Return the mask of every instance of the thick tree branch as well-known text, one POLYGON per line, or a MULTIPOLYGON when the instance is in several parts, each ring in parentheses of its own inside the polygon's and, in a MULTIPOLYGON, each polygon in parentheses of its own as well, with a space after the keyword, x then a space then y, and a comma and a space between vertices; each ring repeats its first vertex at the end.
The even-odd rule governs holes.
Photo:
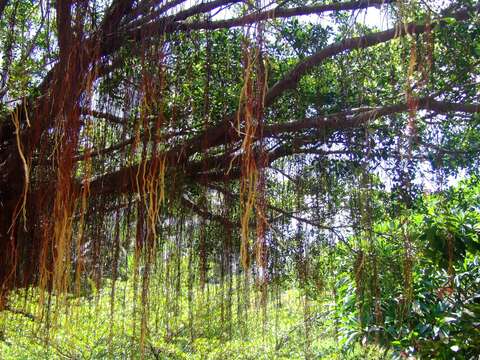
POLYGON ((162 34, 180 31, 210 30, 225 29, 249 25, 261 21, 278 18, 285 18, 304 15, 321 14, 326 12, 348 10, 357 10, 389 3, 393 2, 393 0, 375 0, 367 1, 363 0, 312 6, 304 6, 292 8, 282 8, 280 7, 270 10, 258 12, 239 17, 226 20, 212 21, 199 21, 185 22, 183 21, 195 15, 204 14, 224 6, 240 2, 242 0, 217 0, 197 5, 173 15, 161 18, 156 21, 150 22, 154 16, 148 16, 128 25, 128 32, 119 32, 115 34, 102 45, 102 54, 110 54, 115 51, 127 40, 141 41, 147 37, 157 36, 162 34))
MULTIPOLYGON (((315 67, 327 59, 349 50, 362 49, 376 45, 410 34, 416 34, 423 33, 428 28, 426 24, 411 23, 407 24, 399 24, 393 28, 381 32, 377 32, 363 36, 350 38, 330 45, 322 49, 313 55, 307 58, 298 64, 288 73, 281 79, 276 82, 269 90, 266 95, 265 104, 267 106, 271 105, 275 100, 287 90, 295 88, 301 78, 315 67)), ((471 10, 465 9, 452 14, 451 17, 459 21, 468 19, 471 10)), ((441 19, 430 24, 430 28, 444 24, 444 20, 441 19)), ((480 9, 480 4, 473 10, 477 13, 480 9)))
MULTIPOLYGON (((353 113, 349 111, 282 124, 271 125, 264 128, 264 137, 275 137, 285 133, 293 133, 307 129, 313 129, 327 132, 350 129, 362 126, 367 122, 386 116, 408 111, 408 104, 400 103, 353 113)), ((189 180, 195 182, 206 183, 218 181, 239 179, 240 173, 238 167, 239 155, 233 155, 219 156, 205 159, 199 162, 195 161, 189 161, 182 150, 174 149, 165 153, 168 165, 180 172, 189 180)), ((151 159, 143 163, 123 168, 119 171, 101 176, 90 183, 90 190, 92 194, 122 193, 132 191, 136 191, 137 175, 141 166, 150 166, 151 159)), ((443 102, 428 98, 417 99, 417 109, 423 109, 441 113, 459 112, 468 113, 480 113, 480 104, 470 104, 443 102)), ((309 150, 285 145, 272 151, 268 156, 268 164, 280 158, 300 152, 305 153, 309 150)), ((239 140, 238 139, 230 139, 230 141, 239 140)))
MULTIPOLYGON (((408 103, 400 103, 398 104, 374 108, 355 113, 345 112, 305 119, 299 121, 282 124, 277 124, 265 127, 263 131, 265 137, 274 137, 280 134, 296 132, 306 129, 314 129, 323 131, 340 130, 357 127, 367 122, 386 116, 408 111, 408 103)), ((471 114, 480 112, 480 104, 471 104, 444 102, 435 100, 427 97, 417 99, 417 109, 428 110, 437 113, 462 112, 471 114)))
POLYGON ((176 29, 184 31, 203 30, 212 30, 239 27, 253 24, 262 21, 281 18, 286 18, 305 15, 319 15, 327 12, 340 11, 360 10, 370 7, 377 7, 394 2, 391 0, 374 0, 368 1, 363 0, 359 1, 342 2, 310 6, 303 6, 291 8, 285 8, 279 7, 269 10, 258 12, 235 18, 216 21, 208 21, 176 24, 176 29))
MULTIPOLYGON (((419 24, 411 23, 409 24, 399 24, 394 28, 382 32, 378 32, 360 37, 355 37, 338 42, 328 46, 298 64, 288 73, 283 78, 279 80, 267 91, 265 99, 265 106, 268 107, 287 90, 295 88, 302 77, 325 60, 348 50, 360 49, 372 46, 389 41, 395 38, 409 34, 424 32, 427 27, 425 24, 419 24)), ((203 147, 211 147, 219 145, 225 141, 229 141, 237 135, 236 129, 232 125, 236 116, 235 114, 228 117, 215 126, 208 129, 184 146, 183 150, 186 154, 190 155, 198 151, 203 147)), ((472 9, 464 9, 449 15, 458 20, 463 20, 468 19, 472 12, 478 13, 480 10, 480 4, 472 9)), ((440 20, 430 25, 431 27, 444 23, 444 20, 440 20)))
MULTIPOLYGON (((175 14, 170 16, 161 18, 160 21, 163 24, 171 24, 188 19, 188 18, 199 14, 203 14, 221 7, 241 2, 244 0, 214 0, 214 1, 202 3, 193 6, 187 9, 182 10, 175 14)), ((156 24, 149 22, 165 12, 165 8, 160 8, 159 10, 141 18, 134 22, 128 24, 128 28, 132 30, 135 29, 142 29, 148 33, 153 30, 149 26, 156 24)), ((155 29, 158 31, 163 29, 155 29)), ((199 22, 193 22, 196 23, 201 23, 199 22)))

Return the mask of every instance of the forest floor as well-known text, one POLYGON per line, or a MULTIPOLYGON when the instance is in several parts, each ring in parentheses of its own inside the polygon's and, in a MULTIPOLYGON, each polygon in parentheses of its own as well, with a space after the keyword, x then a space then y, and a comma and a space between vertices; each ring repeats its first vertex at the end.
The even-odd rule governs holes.
POLYGON ((217 301, 222 291, 215 285, 209 287, 203 295, 197 294, 195 301, 188 306, 184 299, 174 300, 167 293, 151 294, 148 321, 148 331, 141 332, 142 306, 132 301, 132 289, 126 283, 118 282, 116 286, 117 296, 112 304, 111 297, 111 288, 107 287, 89 297, 47 302, 42 307, 38 306, 38 298, 31 294, 26 298, 24 293, 19 293, 12 297, 9 310, 0 313, 0 360, 62 359, 134 359, 142 357, 142 343, 144 359, 301 359, 387 359, 387 351, 373 345, 360 345, 350 346, 348 351, 343 351, 342 340, 335 336, 335 321, 332 315, 332 303, 328 297, 307 301, 295 289, 282 291, 281 296, 269 302, 266 309, 259 306, 259 298, 251 291, 250 308, 247 314, 241 313, 244 302, 235 294, 231 301, 231 315, 227 317, 229 310, 225 303, 219 306, 217 301), (46 309, 50 306, 48 322, 39 309, 46 309))

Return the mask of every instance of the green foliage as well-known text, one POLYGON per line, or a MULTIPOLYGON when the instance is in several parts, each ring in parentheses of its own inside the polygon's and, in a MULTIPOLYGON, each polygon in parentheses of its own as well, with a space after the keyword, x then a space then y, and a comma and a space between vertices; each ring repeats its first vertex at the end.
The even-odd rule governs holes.
MULTIPOLYGON (((373 33, 373 29, 354 21, 360 13, 332 12, 329 26, 322 20, 277 19, 265 23, 263 62, 269 90, 300 64, 308 71, 297 78, 294 73, 286 91, 264 110, 262 122, 272 132, 263 144, 254 140, 255 152, 283 150, 288 154, 269 164, 265 197, 268 209, 268 302, 262 308, 262 292, 254 276, 244 285, 245 271, 238 268, 239 237, 213 221, 201 220, 189 210, 177 209, 176 198, 197 203, 200 210, 236 225, 242 204, 223 206, 238 195, 238 183, 226 184, 230 175, 234 178, 242 153, 242 128, 235 120, 243 84, 246 50, 258 52, 248 28, 168 32, 156 37, 127 26, 164 3, 134 0, 137 13, 118 26, 124 36, 145 35, 141 45, 126 40, 113 54, 106 54, 88 65, 106 73, 95 78, 79 105, 92 101, 106 116, 82 115, 78 145, 70 155, 98 152, 89 163, 79 161, 74 169, 75 181, 98 180, 158 155, 151 140, 159 138, 158 151, 175 150, 166 171, 169 209, 153 220, 153 229, 140 222, 130 205, 145 202, 153 191, 144 187, 144 197, 102 194, 88 199, 88 215, 80 251, 85 260, 79 295, 48 296, 39 306, 38 288, 12 293, 7 310, 0 314, 0 359, 103 359, 144 358, 159 359, 380 359, 388 356, 448 359, 473 359, 479 354, 480 282, 480 180, 474 176, 454 188, 423 195, 421 174, 430 170, 443 180, 464 170, 469 176, 479 171, 480 116, 449 111, 441 115, 426 110, 392 114, 351 125, 348 121, 364 111, 402 105, 409 90, 416 96, 457 103, 479 103, 480 30, 477 19, 462 21, 447 16, 431 30, 432 45, 426 34, 401 37, 370 47, 339 52, 311 68, 301 62, 334 42, 373 33), (157 259, 145 247, 135 245, 155 229, 157 259), (198 270, 205 260, 206 288, 200 290, 198 270), (202 140, 196 137, 217 124, 228 124, 202 140), (322 126, 323 118, 341 112, 334 126, 322 126), (276 133, 271 128, 296 122, 292 130, 276 133), (319 126, 300 126, 303 119, 319 121, 319 126), (111 244, 118 245, 121 260, 113 253, 111 244), (411 121, 416 133, 405 138, 411 121), (229 196, 213 189, 224 184, 229 196), (122 228, 119 235, 111 234, 116 225, 122 228), (175 235, 183 225, 187 234, 175 235)), ((0 118, 8 125, 10 111, 20 98, 51 95, 38 88, 59 57, 53 2, 17 1, 8 3, 0 23, 2 100, 0 118)), ((43 150, 32 148, 32 196, 36 200, 35 183, 47 181, 35 168, 48 162, 45 172, 57 175, 55 150, 64 133, 53 124, 45 128, 43 150)), ((78 12, 78 40, 91 39, 110 1, 88 2, 78 12)), ((391 8, 393 20, 429 22, 432 4, 414 1, 408 7, 400 4, 391 8)), ((128 179, 141 183, 140 170, 123 172, 122 181, 105 181, 121 188, 128 179)), ((213 11, 176 23, 188 27, 204 16, 208 24, 213 11)), ((43 217, 32 226, 33 231, 51 226, 43 217)), ((146 21, 155 29, 161 18, 146 21)), ((473 5, 473 1, 460 1, 453 6, 473 5)), ((40 116, 30 120, 48 122, 40 116)), ((43 204, 32 206, 41 212, 43 204)))
MULTIPOLYGON (((303 302, 298 290, 283 291, 278 303, 268 306, 269 317, 265 319, 260 315, 262 310, 252 307, 248 320, 244 322, 235 317, 231 337, 222 322, 219 306, 211 305, 216 298, 204 299, 202 294, 196 293, 194 336, 192 340, 187 328, 188 316, 185 297, 179 305, 183 310, 177 321, 166 324, 169 314, 162 311, 167 305, 161 295, 151 302, 152 309, 159 302, 159 313, 153 316, 149 325, 149 334, 145 341, 144 355, 146 359, 207 359, 211 360, 232 359, 303 359, 307 350, 314 358, 327 359, 383 359, 384 350, 374 346, 355 346, 347 354, 341 351, 325 319, 328 314, 328 299, 324 298, 310 304, 307 323, 310 328, 310 343, 306 344, 303 302)), ((26 293, 20 292, 11 301, 11 308, 23 311, 2 312, 0 319, 1 338, 0 345, 1 360, 34 359, 108 359, 141 358, 141 353, 138 328, 132 332, 130 325, 137 314, 133 313, 133 287, 127 283, 118 281, 116 287, 120 295, 115 301, 115 312, 111 314, 111 300, 108 286, 91 298, 73 298, 66 301, 52 298, 52 308, 59 305, 65 312, 57 318, 52 318, 46 327, 39 322, 37 300, 33 294, 28 295, 29 301, 25 302, 26 293)), ((210 286, 209 293, 219 291, 218 286, 210 286)))
MULTIPOLYGON (((357 342, 373 342, 380 333, 381 344, 393 348, 398 357, 407 356, 441 359, 475 359, 478 355, 480 330, 478 321, 480 308, 480 262, 478 242, 479 228, 479 192, 478 179, 474 177, 447 191, 424 196, 415 210, 409 212, 409 216, 401 220, 393 219, 389 222, 381 222, 375 225, 375 252, 380 268, 382 323, 376 324, 374 313, 374 294, 369 287, 371 276, 363 279, 365 290, 359 294, 354 275, 345 268, 352 260, 345 262, 336 261, 346 270, 339 273, 336 287, 340 301, 336 304, 335 313, 339 323, 340 343, 347 349, 357 342), (405 281, 405 255, 404 250, 405 230, 413 246, 412 289, 410 296, 405 281)), ((338 259, 345 259, 345 255, 339 254, 338 259)))
POLYGON ((392 332, 388 335, 399 340, 392 341, 393 346, 415 356, 442 359, 473 359, 478 355, 480 332, 477 320, 480 315, 480 265, 478 257, 466 259, 463 265, 456 268, 457 274, 452 278, 443 270, 438 270, 426 264, 415 273, 415 292, 410 312, 405 318, 402 325, 396 328, 392 323, 388 329, 392 332), (453 280, 454 288, 449 287, 449 283, 453 280))

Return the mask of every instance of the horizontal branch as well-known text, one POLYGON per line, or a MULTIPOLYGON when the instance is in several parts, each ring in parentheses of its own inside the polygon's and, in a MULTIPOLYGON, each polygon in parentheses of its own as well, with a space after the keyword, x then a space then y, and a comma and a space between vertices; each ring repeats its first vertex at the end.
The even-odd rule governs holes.
MULTIPOLYGON (((298 64, 280 80, 279 80, 267 91, 265 99, 265 108, 271 106, 277 98, 281 96, 285 91, 295 88, 302 77, 313 69, 327 59, 349 50, 365 48, 379 44, 407 34, 420 33, 426 31, 427 24, 419 24, 411 23, 409 24, 399 24, 393 28, 382 32, 378 32, 360 37, 354 37, 329 45, 298 64)), ((222 121, 217 125, 206 130, 188 143, 182 149, 188 156, 199 151, 204 147, 212 147, 217 146, 226 141, 230 141, 238 135, 236 129, 232 126, 237 114, 233 114, 222 121)), ((458 20, 467 20, 472 12, 480 12, 480 5, 472 9, 464 9, 448 15, 458 20)), ((444 23, 444 20, 439 20, 435 23, 430 24, 431 27, 444 23)))
POLYGON ((308 15, 319 15, 327 12, 338 11, 345 11, 365 9, 369 7, 379 7, 385 4, 392 3, 394 0, 372 0, 368 1, 362 0, 358 1, 342 2, 310 6, 303 6, 291 8, 287 8, 277 7, 273 9, 254 13, 235 18, 216 21, 206 21, 187 23, 176 24, 175 29, 184 31, 203 30, 210 30, 225 29, 250 25, 262 21, 274 19, 308 15))
MULTIPOLYGON (((170 16, 160 18, 156 21, 144 23, 145 18, 131 24, 126 32, 118 32, 114 34, 106 41, 102 44, 102 53, 106 55, 110 54, 118 49, 124 42, 129 40, 140 41, 150 37, 158 36, 167 33, 174 33, 179 31, 186 32, 198 30, 209 30, 226 29, 249 25, 262 21, 280 18, 286 18, 305 15, 319 15, 326 12, 337 11, 359 10, 374 6, 376 7, 393 2, 393 0, 376 0, 364 1, 366 0, 342 2, 338 3, 290 8, 286 8, 278 7, 273 9, 245 15, 240 17, 223 20, 213 21, 194 21, 188 22, 182 21, 194 15, 211 11, 218 8, 223 5, 235 4, 240 0, 217 0, 194 6, 170 16)), ((147 20, 152 19, 148 16, 147 20)))
MULTIPOLYGON (((160 18, 161 23, 166 24, 170 24, 184 20, 196 15, 200 14, 204 14, 211 11, 224 6, 231 5, 237 3, 242 2, 242 0, 216 0, 209 2, 203 2, 186 9, 182 10, 175 14, 166 17, 160 18)), ((147 24, 152 25, 156 23, 151 21, 157 17, 166 12, 165 8, 162 7, 156 11, 153 11, 152 13, 145 16, 132 23, 128 24, 128 29, 139 29, 147 24)), ((148 26, 143 29, 149 31, 148 26)), ((166 9, 168 10, 168 6, 166 9)))
MULTIPOLYGON (((285 133, 293 133, 307 129, 321 130, 326 132, 344 130, 359 127, 370 121, 386 116, 409 111, 408 105, 403 103, 370 109, 352 114, 348 112, 344 112, 311 118, 288 123, 265 126, 263 133, 264 137, 276 137, 285 133)), ((174 167, 175 171, 180 171, 187 180, 195 182, 204 183, 215 181, 231 180, 238 179, 240 175, 239 166, 231 166, 236 157, 234 165, 238 164, 240 157, 235 155, 219 156, 205 159, 201 161, 189 161, 185 153, 178 149, 174 149, 164 153, 168 166, 174 167)), ((139 164, 126 167, 115 172, 101 176, 93 180, 90 185, 90 190, 92 194, 122 193, 136 190, 139 170, 144 167, 148 169, 153 160, 148 160, 139 164)), ((418 110, 422 109, 442 113, 458 112, 469 113, 480 113, 480 104, 469 104, 445 102, 425 97, 416 100, 418 110)), ((273 151, 268 156, 269 164, 279 158, 291 155, 296 151, 307 152, 307 150, 296 149, 292 147, 283 146, 273 151)))
MULTIPOLYGON (((283 133, 288 133, 297 132, 306 129, 315 129, 324 131, 335 130, 340 130, 357 127, 369 121, 372 121, 381 117, 408 111, 408 103, 397 104, 374 108, 352 114, 349 112, 342 112, 334 114, 315 117, 288 123, 271 125, 264 128, 263 133, 263 137, 273 137, 283 133)), ((462 112, 471 114, 480 112, 480 104, 469 104, 438 101, 428 97, 415 99, 417 110, 428 110, 437 113, 462 112)))
MULTIPOLYGON (((281 79, 276 82, 268 91, 265 98, 265 105, 269 106, 282 94, 287 90, 295 88, 301 78, 315 67, 327 59, 331 58, 348 50, 362 49, 376 45, 411 34, 419 34, 425 32, 427 28, 431 28, 445 23, 445 20, 441 19, 428 25, 416 23, 398 24, 393 28, 381 32, 377 32, 363 36, 349 38, 330 45, 322 49, 299 63, 288 73, 281 79)), ((450 17, 459 21, 469 19, 471 9, 464 9, 450 15, 450 17)), ((477 14, 480 9, 480 5, 473 9, 477 14)))

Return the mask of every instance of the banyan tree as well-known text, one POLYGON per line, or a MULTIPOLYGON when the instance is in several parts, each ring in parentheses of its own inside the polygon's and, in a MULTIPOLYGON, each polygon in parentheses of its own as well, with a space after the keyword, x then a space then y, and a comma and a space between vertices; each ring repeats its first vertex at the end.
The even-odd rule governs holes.
MULTIPOLYGON (((334 245, 353 233, 369 236, 375 186, 387 186, 407 208, 424 183, 433 183, 457 169, 468 171, 478 166, 479 61, 480 49, 479 4, 474 1, 422 1, 354 0, 350 1, 128 0, 91 1, 87 0, 1 0, 0 5, 1 70, 0 165, 0 308, 7 308, 9 293, 20 288, 42 288, 41 302, 50 295, 82 296, 93 281, 99 289, 106 278, 113 282, 111 297, 115 298, 115 283, 128 269, 134 271, 136 294, 147 309, 139 310, 138 320, 146 325, 157 271, 171 272, 161 280, 172 282, 170 298, 177 296, 175 281, 181 266, 161 267, 173 259, 186 259, 188 289, 216 282, 228 288, 234 275, 239 277, 246 298, 252 286, 259 292, 260 304, 269 301, 270 285, 284 266, 294 263, 300 282, 307 281, 309 248, 318 241, 334 245), (289 240, 277 243, 281 233, 289 240)), ((357 269, 364 265, 367 252, 357 251, 357 269)), ((368 268, 375 279, 375 262, 368 268)), ((374 312, 381 322, 381 308, 374 312)), ((149 326, 142 326, 142 339, 149 326)))

